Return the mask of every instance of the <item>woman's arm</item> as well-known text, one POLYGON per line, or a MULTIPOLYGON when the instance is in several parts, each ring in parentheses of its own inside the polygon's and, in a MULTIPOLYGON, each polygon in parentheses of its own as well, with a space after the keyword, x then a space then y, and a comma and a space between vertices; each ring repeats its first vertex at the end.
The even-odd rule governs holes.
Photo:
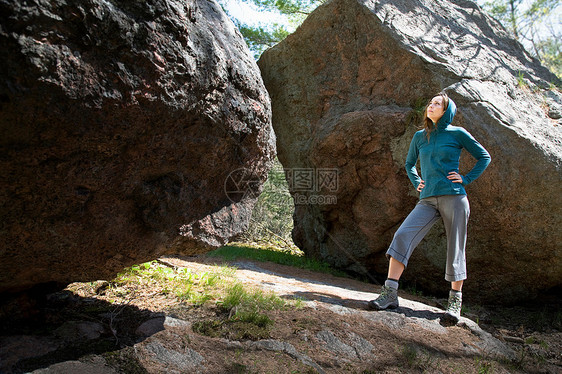
POLYGON ((487 167, 491 161, 490 155, 486 149, 467 131, 464 129, 461 130, 459 139, 462 145, 477 161, 473 168, 464 176, 462 176, 463 181, 462 184, 467 185, 477 179, 483 172, 487 167))
POLYGON ((417 132, 412 139, 409 149, 405 165, 406 171, 409 178, 416 190, 421 191, 421 189, 419 189, 420 183, 424 183, 423 182, 418 173, 416 168, 416 164, 418 159, 419 153, 419 149, 417 144, 417 140, 419 136, 420 132, 417 132))

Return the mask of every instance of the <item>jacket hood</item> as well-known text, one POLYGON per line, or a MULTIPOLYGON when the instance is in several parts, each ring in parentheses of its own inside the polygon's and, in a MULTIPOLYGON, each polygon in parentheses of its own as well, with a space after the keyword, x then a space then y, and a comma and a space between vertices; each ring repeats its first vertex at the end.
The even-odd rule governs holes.
POLYGON ((450 97, 449 99, 449 103, 447 108, 443 115, 439 120, 437 123, 437 127, 440 128, 444 128, 450 124, 451 124, 456 113, 457 108, 455 103, 450 97))

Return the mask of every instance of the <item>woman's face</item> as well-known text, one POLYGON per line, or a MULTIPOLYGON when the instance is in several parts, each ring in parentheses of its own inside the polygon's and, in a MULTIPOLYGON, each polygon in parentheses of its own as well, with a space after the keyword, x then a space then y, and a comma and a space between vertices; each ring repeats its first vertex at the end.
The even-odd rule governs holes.
POLYGON ((427 108, 427 117, 435 123, 437 123, 444 113, 443 101, 443 97, 439 96, 437 96, 432 99, 427 108))

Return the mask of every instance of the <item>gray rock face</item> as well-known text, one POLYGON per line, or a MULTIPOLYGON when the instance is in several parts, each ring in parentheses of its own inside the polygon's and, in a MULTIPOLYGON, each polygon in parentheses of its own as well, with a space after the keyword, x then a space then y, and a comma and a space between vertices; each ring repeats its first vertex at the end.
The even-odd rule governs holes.
POLYGON ((252 193, 260 190, 275 152, 269 99, 256 65, 240 34, 214 1, 153 0, 140 2, 82 1, 39 1, 17 2, 0 0, 0 45, 2 49, 0 92, 0 243, 0 291, 23 289, 39 283, 102 279, 112 276, 126 266, 155 258, 165 253, 198 253, 221 245, 247 228, 255 197, 252 193))
MULTIPOLYGON (((333 0, 316 9, 296 32, 281 43, 265 52, 258 63, 271 97, 279 158, 286 169, 315 171, 328 169, 338 171, 337 188, 328 188, 317 179, 313 187, 300 192, 293 184, 293 196, 299 196, 294 217, 294 240, 308 255, 325 260, 341 268, 386 276, 387 262, 384 254, 397 228, 419 198, 405 174, 404 165, 410 140, 420 124, 424 104, 436 93, 444 89, 458 105, 459 111, 453 124, 465 127, 489 150, 493 161, 481 178, 467 187, 471 208, 467 254, 470 286, 464 290, 468 296, 496 302, 509 302, 535 295, 541 291, 561 284, 562 276, 562 221, 560 185, 562 173, 562 130, 556 119, 561 102, 559 91, 548 90, 551 83, 561 82, 507 36, 502 27, 471 1, 387 0, 333 0)), ((446 248, 444 228, 439 223, 415 251, 403 278, 433 292, 443 292, 450 286, 443 280, 446 248)), ((464 152, 461 161, 461 175, 469 171, 475 161, 464 152)))

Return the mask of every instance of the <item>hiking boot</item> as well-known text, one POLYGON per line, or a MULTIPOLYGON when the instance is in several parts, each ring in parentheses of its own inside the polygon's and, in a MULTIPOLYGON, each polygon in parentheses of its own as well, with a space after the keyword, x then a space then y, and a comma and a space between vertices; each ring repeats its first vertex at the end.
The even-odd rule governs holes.
POLYGON ((379 296, 377 299, 369 301, 368 305, 370 309, 378 310, 391 309, 398 308, 399 304, 397 293, 397 290, 387 286, 383 285, 379 296))
POLYGON ((447 309, 442 318, 441 318, 443 322, 452 323, 450 324, 455 324, 459 321, 461 312, 462 300, 462 294, 458 293, 453 293, 451 292, 449 296, 447 309))

